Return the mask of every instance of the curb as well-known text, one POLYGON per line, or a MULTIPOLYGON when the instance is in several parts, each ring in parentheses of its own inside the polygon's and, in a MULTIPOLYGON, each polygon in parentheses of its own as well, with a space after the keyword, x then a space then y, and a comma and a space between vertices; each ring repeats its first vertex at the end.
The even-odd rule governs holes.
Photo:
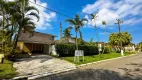
POLYGON ((102 60, 100 61, 92 62, 84 64, 82 64, 78 66, 77 65, 77 69, 79 67, 87 66, 85 65, 95 64, 108 61, 113 60, 120 59, 121 58, 128 57, 138 54, 136 53, 137 54, 133 54, 126 56, 119 57, 108 59, 102 60))
POLYGON ((56 70, 55 70, 52 72, 48 72, 36 74, 25 76, 14 77, 12 80, 17 80, 22 79, 33 80, 38 78, 52 75, 65 72, 70 71, 76 69, 76 66, 68 68, 67 68, 56 70))

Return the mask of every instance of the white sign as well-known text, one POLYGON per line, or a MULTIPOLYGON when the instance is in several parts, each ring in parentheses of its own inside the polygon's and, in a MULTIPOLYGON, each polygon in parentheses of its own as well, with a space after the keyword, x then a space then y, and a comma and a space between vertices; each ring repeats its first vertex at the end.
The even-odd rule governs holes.
POLYGON ((101 48, 103 46, 101 44, 97 44, 99 45, 97 46, 101 48))
POLYGON ((102 51, 101 47, 100 49, 99 47, 99 51, 102 51))
POLYGON ((102 45, 100 44, 98 44, 98 50, 101 51, 102 51, 102 45))
POLYGON ((84 54, 83 50, 75 50, 75 56, 84 56, 84 54))
POLYGON ((74 62, 78 61, 79 63, 79 57, 82 56, 83 56, 83 62, 84 60, 84 51, 82 50, 75 50, 75 53, 74 62))

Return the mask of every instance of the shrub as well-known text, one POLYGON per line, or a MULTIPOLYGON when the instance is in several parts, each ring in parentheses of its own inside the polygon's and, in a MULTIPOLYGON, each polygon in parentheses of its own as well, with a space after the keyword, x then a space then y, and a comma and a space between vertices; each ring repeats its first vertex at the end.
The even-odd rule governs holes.
MULTIPOLYGON (((56 44, 56 49, 57 53, 61 56, 74 56, 74 55, 76 48, 75 44, 56 44)), ((79 50, 83 50, 84 51, 84 55, 97 55, 98 53, 98 47, 97 46, 87 45, 78 45, 79 50)), ((110 48, 108 47, 106 47, 104 53, 109 53, 110 52, 110 48)))
POLYGON ((31 56, 27 53, 23 52, 20 50, 19 49, 15 49, 14 56, 16 58, 30 58, 31 56))
POLYGON ((104 53, 110 53, 111 52, 111 48, 109 47, 105 47, 104 53))

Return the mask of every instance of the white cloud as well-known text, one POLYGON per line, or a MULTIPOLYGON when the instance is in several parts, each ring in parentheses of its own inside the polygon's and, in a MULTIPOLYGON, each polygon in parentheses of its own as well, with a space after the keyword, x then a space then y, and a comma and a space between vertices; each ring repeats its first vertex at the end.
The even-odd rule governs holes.
MULTIPOLYGON (((45 7, 49 7, 47 5, 47 3, 40 2, 40 0, 39 0, 34 4, 35 3, 30 3, 30 5, 36 7, 39 11, 39 13, 40 19, 38 23, 37 21, 33 16, 34 20, 35 24, 36 22, 36 29, 44 29, 49 28, 47 29, 52 29, 52 25, 50 23, 53 19, 53 22, 56 17, 56 13, 52 12, 48 12, 47 14, 46 8, 42 8, 45 7), (38 6, 39 4, 40 5, 44 7, 42 7, 38 6), (36 4, 38 4, 37 6, 36 4)), ((33 2, 35 1, 33 0, 29 0, 33 2)))
MULTIPOLYGON (((34 5, 34 0, 30 0, 31 2, 29 2, 30 6, 34 6, 35 7, 39 10, 39 15, 40 19, 37 23, 37 19, 35 17, 29 16, 32 17, 34 22, 35 22, 36 26, 36 29, 42 29, 40 30, 44 29, 49 28, 47 29, 52 29, 52 25, 50 23, 52 20, 53 22, 56 17, 56 13, 52 12, 47 12, 46 8, 43 8, 43 7, 48 7, 47 4, 48 3, 42 2, 39 0, 36 1, 36 4, 35 3, 34 5), (38 6, 39 5, 44 6, 42 7, 38 6), (33 3, 31 3, 32 1, 33 3), (38 5, 36 5, 37 3, 38 5)), ((13 0, 7 0, 10 1, 15 1, 13 0)), ((33 10, 33 12, 34 12, 34 11, 33 10)), ((30 12, 29 11, 29 13, 30 13, 30 12)))
MULTIPOLYGON (((115 24, 117 18, 119 18, 125 21, 124 22, 123 24, 125 25, 134 24, 141 22, 142 22, 142 19, 139 18, 142 18, 142 7, 141 3, 142 5, 142 0, 122 0, 115 2, 117 1, 111 0, 98 0, 93 4, 89 4, 84 7, 82 11, 82 12, 86 14, 85 17, 86 18, 90 19, 89 16, 90 18, 90 14, 94 14, 94 13, 98 12, 98 16, 96 20, 97 27, 98 26, 103 27, 102 25, 102 21, 106 21, 108 26, 113 25, 114 25, 114 22, 115 24)), ((89 19, 88 25, 94 26, 95 25, 94 21, 90 20, 89 19)))

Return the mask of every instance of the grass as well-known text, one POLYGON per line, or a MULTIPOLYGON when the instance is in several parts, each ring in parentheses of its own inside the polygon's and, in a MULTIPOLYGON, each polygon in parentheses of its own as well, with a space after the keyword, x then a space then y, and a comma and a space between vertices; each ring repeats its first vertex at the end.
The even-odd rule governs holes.
MULTIPOLYGON (((81 56, 80 58, 80 62, 76 63, 74 63, 74 56, 70 57, 62 57, 62 59, 66 60, 77 65, 86 64, 87 63, 99 61, 103 60, 108 59, 119 57, 122 55, 119 53, 111 52, 113 53, 103 54, 103 55, 100 59, 100 56, 98 55, 84 56, 84 62, 83 63, 83 59, 81 56)), ((133 53, 131 52, 132 53, 127 52, 123 55, 126 56, 127 56, 131 54, 134 54, 134 51, 133 53)))
POLYGON ((0 80, 3 79, 8 79, 13 78, 16 74, 16 70, 17 69, 13 68, 13 62, 6 60, 5 59, 3 64, 0 64, 0 80))

